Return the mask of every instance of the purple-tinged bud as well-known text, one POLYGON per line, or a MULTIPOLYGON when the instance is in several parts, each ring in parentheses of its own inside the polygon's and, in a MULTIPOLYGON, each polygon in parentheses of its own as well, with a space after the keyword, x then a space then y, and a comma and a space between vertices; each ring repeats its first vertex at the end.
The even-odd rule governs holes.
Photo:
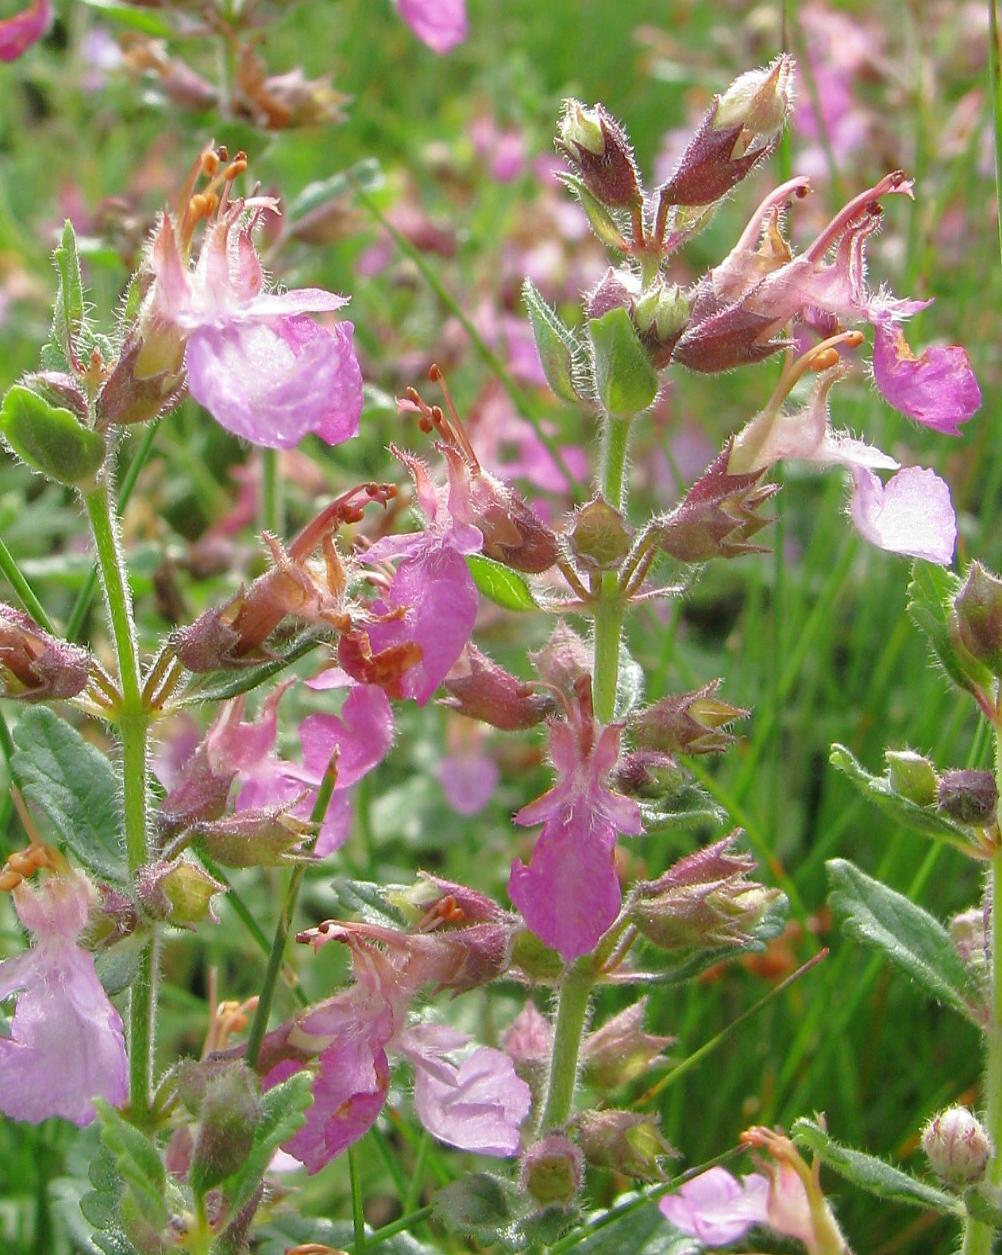
POLYGON ((753 939, 755 929, 781 893, 746 878, 755 866, 754 859, 730 852, 741 832, 737 830, 719 841, 681 859, 656 881, 639 883, 630 914, 639 931, 655 945, 668 950, 681 950, 745 944, 753 939))
POLYGON ((30 702, 73 698, 86 688, 94 659, 86 649, 54 637, 44 631, 28 615, 0 602, 0 695, 30 702))
POLYGON ((978 826, 983 826, 993 821, 996 817, 998 805, 998 789, 993 772, 968 769, 946 771, 939 780, 937 803, 939 809, 956 822, 978 826))
POLYGON ((957 1188, 975 1184, 983 1179, 992 1151, 988 1135, 976 1117, 964 1106, 952 1106, 933 1117, 922 1132, 922 1145, 933 1172, 945 1182, 957 1188))
POLYGON ((419 878, 415 884, 404 889, 387 891, 386 901, 401 911, 408 923, 419 931, 437 931, 468 927, 472 924, 510 922, 512 917, 492 899, 462 884, 445 880, 425 872, 418 872, 419 878))
POLYGON ((712 204, 727 194, 774 146, 793 102, 793 60, 784 53, 766 69, 749 71, 736 79, 722 96, 714 99, 698 130, 686 148, 670 178, 660 191, 661 199, 668 204, 695 207, 712 204))
POLYGON ((562 620, 558 620, 548 641, 539 651, 529 651, 529 657, 542 681, 554 687, 571 699, 576 694, 580 681, 591 676, 592 664, 591 651, 587 644, 562 620))
POLYGON ((53 406, 70 410, 82 424, 89 421, 87 401, 76 377, 67 373, 55 371, 42 371, 25 376, 21 381, 23 385, 53 406))
POLYGON ((184 395, 185 383, 183 368, 169 369, 153 375, 137 375, 136 370, 143 343, 138 335, 134 334, 127 338, 118 359, 99 393, 96 405, 98 420, 101 427, 111 424, 120 426, 149 421, 177 406, 184 395))
POLYGON ((168 792, 161 803, 156 816, 156 822, 162 834, 169 835, 185 830, 200 822, 210 822, 220 818, 224 813, 231 786, 237 774, 237 770, 213 761, 207 743, 203 741, 183 764, 168 792))
POLYGON ((87 948, 100 949, 111 946, 133 933, 139 922, 135 904, 132 899, 105 884, 99 884, 97 888, 99 901, 89 914, 86 933, 87 948))
POLYGON ((790 347, 792 341, 770 339, 776 323, 775 316, 747 308, 742 302, 736 302, 692 319, 676 342, 672 359, 692 370, 701 373, 719 373, 764 360, 779 350, 790 347))
POLYGON ((589 320, 599 318, 614 308, 631 308, 635 295, 636 282, 633 275, 628 272, 608 268, 602 278, 584 297, 584 307, 586 316, 589 320))
POLYGON ((896 793, 921 806, 934 805, 938 798, 939 780, 933 764, 930 760, 911 750, 885 751, 885 759, 888 765, 889 780, 892 788, 896 793))
POLYGON ((519 1189, 528 1193, 541 1206, 569 1205, 581 1189, 584 1172, 584 1158, 579 1147, 563 1134, 551 1133, 529 1147, 522 1156, 520 1166, 519 1189))
POLYGON ((748 718, 749 709, 735 707, 715 697, 722 681, 718 678, 691 692, 668 696, 632 715, 628 723, 628 733, 633 744, 639 748, 656 750, 666 754, 694 755, 723 752, 738 739, 726 729, 736 720, 748 718))
POLYGON ((259 1082, 243 1062, 234 1062, 208 1082, 199 1110, 199 1125, 194 1144, 189 1172, 189 1184, 198 1197, 237 1171, 242 1165, 250 1152, 261 1113, 259 1082))
POLYGON ((980 563, 974 562, 969 569, 964 585, 954 602, 953 626, 961 644, 976 660, 984 664, 997 675, 1002 675, 1002 580, 982 567, 980 563))
POLYGON ((646 1033, 643 1026, 647 1003, 646 997, 617 1015, 586 1037, 582 1050, 583 1074, 588 1083, 603 1091, 613 1090, 641 1076, 675 1039, 646 1033))
POLYGON ((506 731, 518 730, 538 724, 554 710, 554 702, 552 696, 540 692, 501 667, 469 643, 443 683, 450 696, 442 704, 467 717, 506 731))
POLYGON ((640 335, 640 339, 656 369, 662 369, 671 361, 674 350, 689 321, 690 309, 688 301, 676 284, 668 285, 660 277, 642 293, 633 304, 633 319, 640 335))
POLYGON ((657 1117, 620 1110, 585 1111, 574 1121, 579 1141, 587 1162, 592 1166, 609 1168, 639 1180, 650 1181, 662 1180, 664 1176, 660 1160, 678 1153, 664 1138, 658 1126, 657 1117))
POLYGON ((191 829, 194 846, 224 867, 271 867, 297 861, 295 847, 315 831, 312 825, 291 815, 287 807, 262 807, 243 810, 227 817, 198 823, 191 829))
POLYGON ((615 790, 630 797, 654 800, 677 792, 689 777, 670 755, 658 750, 639 749, 628 753, 621 759, 614 777, 615 790))
POLYGON ((628 139, 622 127, 600 104, 587 108, 579 101, 569 99, 565 103, 558 130, 557 146, 592 195, 604 205, 613 208, 627 208, 641 205, 643 197, 639 174, 628 139))
POLYGON ((198 863, 183 857, 170 862, 159 861, 140 868, 136 875, 136 890, 140 904, 150 917, 179 927, 192 929, 204 921, 219 922, 210 901, 216 893, 225 892, 226 886, 213 878, 198 863))
POLYGON ((588 568, 601 571, 618 568, 630 551, 632 540, 632 531, 622 514, 599 495, 575 511, 569 532, 569 542, 575 558, 588 568))
POLYGON ((779 491, 779 485, 761 482, 763 472, 732 475, 726 470, 731 448, 730 441, 670 515, 659 521, 657 532, 659 547, 677 561, 688 563, 704 562, 716 557, 733 558, 748 553, 764 551, 762 547, 749 543, 752 536, 773 520, 756 514, 757 509, 779 491))
POLYGON ((512 1059, 517 1071, 527 1080, 528 1076, 544 1075, 552 1046, 552 1028, 549 1022, 531 1001, 527 1001, 502 1038, 503 1049, 512 1059))

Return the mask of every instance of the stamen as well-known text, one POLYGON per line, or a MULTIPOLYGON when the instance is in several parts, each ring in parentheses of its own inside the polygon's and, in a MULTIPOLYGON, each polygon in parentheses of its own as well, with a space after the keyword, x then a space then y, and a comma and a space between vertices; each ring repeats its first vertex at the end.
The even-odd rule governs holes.
POLYGON ((453 400, 443 372, 437 363, 433 363, 428 370, 428 377, 430 381, 439 383, 449 415, 452 429, 457 447, 468 461, 472 469, 481 470, 480 464, 453 400))

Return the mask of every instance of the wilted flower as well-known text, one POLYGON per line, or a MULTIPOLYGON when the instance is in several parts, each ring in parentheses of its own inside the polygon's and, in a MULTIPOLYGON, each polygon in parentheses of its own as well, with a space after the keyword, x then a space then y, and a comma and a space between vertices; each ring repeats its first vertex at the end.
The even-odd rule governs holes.
POLYGON ((108 1000, 96 973, 92 956, 75 943, 87 922, 92 892, 87 878, 78 871, 69 870, 48 877, 37 887, 22 882, 12 893, 19 919, 34 936, 33 948, 0 964, 0 999, 18 994, 9 1037, 0 1037, 0 1064, 3 1074, 0 1109, 11 1118, 36 1123, 55 1115, 83 1126, 95 1119, 93 1099, 99 1097, 116 1106, 125 1103, 128 1092, 128 1069, 121 1017, 108 1000))
POLYGON ((500 729, 510 731, 530 727, 542 721, 554 708, 551 696, 522 681, 489 658, 469 642, 443 681, 449 696, 442 701, 444 705, 469 718, 478 720, 500 729))
POLYGON ((17 59, 30 47, 44 36, 52 21, 54 11, 50 0, 33 0, 27 7, 10 17, 0 20, 0 61, 9 62, 17 59))

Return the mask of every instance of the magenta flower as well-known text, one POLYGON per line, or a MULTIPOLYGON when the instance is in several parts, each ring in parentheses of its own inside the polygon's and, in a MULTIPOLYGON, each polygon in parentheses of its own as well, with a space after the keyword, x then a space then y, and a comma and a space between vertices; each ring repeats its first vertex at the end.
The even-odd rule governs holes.
POLYGON ((422 42, 438 54, 446 54, 467 38, 466 0, 399 0, 399 11, 402 18, 422 42))
POLYGON ((44 36, 53 19, 53 10, 51 0, 33 0, 26 8, 11 17, 0 20, 0 61, 9 62, 16 60, 30 47, 44 36))
POLYGON ((958 435, 960 424, 971 418, 981 404, 981 392, 965 349, 959 346, 929 346, 918 358, 913 354, 901 330, 890 318, 878 317, 875 322, 875 336, 872 362, 874 378, 878 388, 889 404, 912 419, 943 434, 958 435))
MULTIPOLYGON (((389 1053, 394 1050, 415 1067, 415 1105, 420 1119, 433 1136, 462 1149, 502 1158, 516 1153, 519 1143, 519 1126, 530 1108, 530 1090, 515 1074, 510 1058, 491 1048, 478 1048, 456 1062, 447 1057, 467 1047, 469 1038, 447 1027, 424 1024, 406 1029, 410 1001, 434 969, 420 962, 409 964, 406 948, 386 954, 347 928, 338 935, 350 948, 356 983, 302 1016, 285 1035, 288 1047, 319 1053, 312 1105, 304 1124, 284 1147, 314 1173, 370 1129, 385 1102, 389 1084, 389 1053)), ((269 1071, 264 1085, 274 1085, 305 1065, 295 1058, 287 1058, 269 1071)))
POLYGON ((9 1037, 0 1037, 0 1110, 13 1119, 37 1123, 54 1115, 84 1127, 96 1118, 93 1099, 99 1097, 116 1106, 124 1104, 128 1094, 128 1068, 122 1022, 97 977, 92 956, 75 943, 86 924, 90 902, 90 884, 81 872, 70 871, 62 875, 48 877, 36 888, 24 882, 13 891, 14 905, 23 924, 35 936, 33 949, 0 963, 0 998, 18 995, 9 1037))
POLYGON ((447 488, 436 488, 423 462, 393 447, 394 454, 407 466, 415 485, 417 500, 427 522, 424 531, 380 539, 362 556, 371 565, 402 558, 384 596, 372 606, 375 618, 365 629, 373 655, 407 645, 417 645, 421 657, 403 673, 399 686, 400 695, 425 704, 451 669, 472 634, 479 600, 464 557, 483 548, 483 535, 469 520, 468 497, 452 477, 447 488))
POLYGON ((929 468, 911 467, 901 470, 884 484, 867 468, 857 466, 852 469, 853 485, 850 513, 854 525, 864 538, 882 549, 919 558, 942 565, 950 565, 958 535, 948 485, 929 468))
POLYGON ((738 1178, 719 1165, 687 1182, 675 1193, 666 1195, 659 1201, 659 1209, 678 1230, 712 1246, 728 1245, 739 1240, 755 1225, 766 1222, 770 1187, 768 1178, 758 1173, 738 1178))
POLYGON ((352 344, 353 324, 320 325, 309 314, 334 312, 347 303, 347 298, 321 289, 301 289, 280 293, 263 291, 263 272, 251 237, 259 211, 271 205, 269 201, 234 202, 208 226, 195 270, 188 271, 169 217, 163 217, 150 257, 155 279, 144 315, 145 341, 135 372, 148 378, 169 368, 171 344, 184 344, 188 386, 192 395, 228 430, 254 444, 272 448, 291 448, 311 432, 332 445, 356 435, 362 406, 362 378, 352 344))
POLYGON ((622 899, 615 867, 615 847, 618 834, 639 835, 643 830, 641 811, 635 802, 611 790, 606 782, 618 759, 621 725, 599 728, 588 710, 577 709, 573 722, 550 722, 549 727, 550 753, 558 782, 548 793, 520 810, 514 819, 523 826, 544 822, 528 866, 515 859, 507 890, 531 930, 568 962, 592 949, 617 916, 622 899))

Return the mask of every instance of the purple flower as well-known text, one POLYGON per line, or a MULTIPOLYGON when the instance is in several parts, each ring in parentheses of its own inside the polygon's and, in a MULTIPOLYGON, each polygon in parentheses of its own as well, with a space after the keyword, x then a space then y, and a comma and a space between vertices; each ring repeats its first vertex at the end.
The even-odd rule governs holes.
POLYGON ((0 1092, 0 1110, 13 1119, 36 1123, 56 1115, 83 1127, 95 1119, 94 1098, 99 1097, 116 1106, 124 1104, 128 1094, 128 1069, 122 1022, 97 977, 92 956, 75 943, 86 924, 90 901, 90 884, 80 872, 70 871, 48 878, 35 888, 24 882, 13 891, 13 900, 21 921, 34 937, 33 948, 0 964, 0 999, 18 993, 9 1037, 0 1037, 0 1070, 4 1079, 0 1092))
POLYGON ((464 557, 483 548, 483 535, 469 520, 466 496, 452 479, 448 488, 437 489, 422 462, 394 447, 393 452, 407 466, 414 481, 418 502, 427 522, 425 531, 378 540, 363 557, 370 565, 402 558, 383 598, 373 605, 374 619, 365 630, 373 655, 414 644, 421 655, 403 674, 399 684, 400 695, 425 704, 453 666, 471 636, 479 599, 464 557))
POLYGON ((155 282, 142 318, 144 342, 134 374, 139 378, 154 376, 169 369, 180 345, 184 345, 189 391, 223 427, 258 446, 289 449, 312 432, 331 445, 356 435, 362 404, 362 379, 352 342, 354 326, 346 321, 325 327, 308 315, 333 312, 347 303, 347 298, 321 289, 301 289, 280 293, 263 291, 263 272, 251 237, 258 213, 272 203, 236 201, 208 226, 196 267, 189 273, 169 216, 163 218, 150 256, 155 282))
POLYGON ((0 61, 9 62, 16 60, 44 35, 50 26, 53 16, 52 0, 33 0, 26 8, 11 17, 0 20, 0 61))
POLYGON ((959 346, 929 346, 918 358, 913 354, 902 332, 890 317, 878 317, 875 321, 875 337, 872 363, 874 378, 878 388, 889 404, 912 419, 943 434, 958 435, 960 425, 972 417, 981 404, 981 392, 965 349, 959 346))
POLYGON ((446 54, 467 38, 466 0, 399 0, 399 11, 402 18, 422 42, 438 54, 446 54))
POLYGON ((615 920, 622 899, 615 867, 615 846, 618 833, 636 835, 644 831, 638 804, 611 790, 606 782, 618 759, 621 725, 599 728, 588 710, 578 708, 572 722, 549 723, 550 751, 558 782, 548 793, 520 810, 514 820, 523 825, 544 824, 528 866, 515 859, 507 889, 530 929, 568 961, 590 951, 615 920))
POLYGON ((752 1174, 739 1179, 718 1165, 683 1185, 678 1192, 664 1196, 659 1203, 660 1211, 677 1229, 709 1245, 725 1245, 738 1241, 755 1225, 766 1222, 770 1182, 764 1175, 752 1174))
POLYGON ((957 535, 956 522, 947 484, 930 469, 911 467, 901 470, 884 485, 872 471, 858 466, 852 468, 853 486, 850 513, 854 525, 864 538, 882 549, 927 560, 945 566, 952 561, 957 535))

